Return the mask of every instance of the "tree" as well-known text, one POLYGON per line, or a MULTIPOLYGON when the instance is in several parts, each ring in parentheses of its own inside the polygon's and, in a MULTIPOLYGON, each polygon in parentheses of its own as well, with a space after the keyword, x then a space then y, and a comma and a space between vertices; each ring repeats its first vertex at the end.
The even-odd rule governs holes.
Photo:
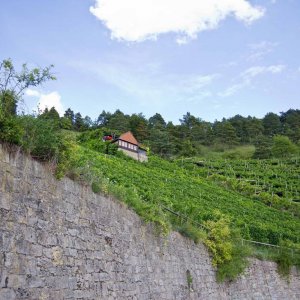
POLYGON ((75 119, 74 126, 75 130, 80 131, 82 131, 84 128, 84 121, 80 113, 79 112, 75 114, 75 119))
POLYGON ((52 107, 50 110, 46 107, 44 111, 40 116, 40 118, 49 119, 53 120, 58 122, 60 118, 59 114, 55 108, 56 107, 52 107))
POLYGON ((70 109, 72 108, 69 108, 65 111, 64 116, 64 117, 70 120, 72 126, 74 125, 75 119, 75 115, 73 111, 73 110, 70 109))
POLYGON ((273 139, 272 153, 274 157, 282 158, 283 157, 288 157, 294 154, 296 154, 297 150, 297 146, 291 142, 289 138, 287 136, 277 135, 279 136, 274 136, 273 139))
POLYGON ((147 122, 146 118, 140 113, 141 114, 133 114, 130 116, 129 123, 129 127, 133 134, 137 139, 137 140, 142 141, 146 139, 148 137, 147 122))
POLYGON ((281 112, 280 115, 281 113, 280 119, 283 126, 283 131, 284 135, 287 135, 293 142, 298 143, 300 142, 300 110, 289 109, 287 112, 281 112))
POLYGON ((216 121, 214 124, 213 128, 213 132, 216 138, 216 141, 222 144, 230 145, 234 145, 238 144, 238 137, 237 137, 235 128, 232 126, 230 122, 224 119, 220 122, 216 121))
POLYGON ((167 132, 165 131, 154 128, 151 128, 149 134, 149 140, 150 148, 152 152, 160 155, 165 157, 172 153, 172 144, 169 143, 169 136, 167 132))
POLYGON ((112 115, 110 112, 106 112, 104 109, 101 114, 98 117, 96 121, 96 126, 99 127, 103 127, 107 126, 108 123, 112 115))
POLYGON ((256 140, 257 137, 263 134, 263 127, 262 122, 261 120, 254 117, 252 117, 248 116, 247 119, 245 126, 246 131, 246 135, 247 139, 246 142, 251 142, 251 143, 256 140))
POLYGON ((179 120, 181 124, 181 125, 185 126, 190 129, 198 122, 198 119, 194 116, 189 113, 191 112, 187 112, 186 115, 183 115, 183 119, 181 119, 179 120))
POLYGON ((9 59, 4 59, 0 64, 0 140, 5 142, 17 144, 22 144, 23 129, 20 125, 16 117, 17 111, 17 104, 22 98, 25 89, 38 86, 48 80, 54 80, 55 78, 51 73, 51 68, 54 66, 47 67, 43 69, 39 68, 35 68, 31 70, 28 69, 26 64, 23 64, 20 72, 17 72, 11 60, 9 59))
POLYGON ((38 68, 28 69, 27 64, 23 64, 20 72, 17 72, 11 60, 12 59, 4 59, 0 64, 0 117, 6 117, 15 115, 18 101, 21 99, 24 92, 27 88, 31 87, 35 87, 40 85, 46 81, 56 79, 51 72, 53 65, 42 69, 38 68))
POLYGON ((228 120, 234 128, 235 128, 237 137, 239 138, 241 142, 248 142, 246 128, 246 120, 243 116, 239 115, 235 115, 235 116, 231 118, 228 120))
POLYGON ((271 137, 273 136, 281 133, 282 126, 281 125, 280 119, 278 115, 274 113, 267 113, 263 119, 262 121, 264 129, 264 134, 271 137))
POLYGON ((129 121, 130 117, 129 116, 124 114, 123 112, 118 109, 110 116, 108 123, 107 122, 107 127, 113 130, 116 130, 121 132, 125 132, 129 130, 129 121))
POLYGON ((40 119, 51 120, 52 120, 56 127, 58 128, 60 125, 60 118, 59 114, 55 108, 56 107, 52 107, 49 111, 47 107, 46 107, 43 113, 40 115, 39 116, 40 119))
POLYGON ((89 116, 85 116, 84 120, 83 120, 85 128, 86 129, 92 128, 94 124, 94 122, 92 120, 89 116))
POLYGON ((62 129, 71 130, 73 127, 73 125, 70 119, 66 117, 62 117, 60 120, 60 126, 62 129))
POLYGON ((199 120, 195 124, 190 131, 190 139, 194 142, 207 145, 210 144, 211 140, 212 128, 211 123, 199 120))
POLYGON ((150 117, 148 122, 149 128, 157 128, 161 129, 166 127, 166 123, 162 116, 160 115, 162 114, 157 113, 156 114, 151 117, 150 117))
POLYGON ((262 134, 263 130, 262 121, 254 117, 249 116, 246 118, 240 115, 236 115, 228 120, 235 129, 236 130, 236 134, 238 138, 241 143, 250 143, 254 141, 257 137, 258 136, 262 134))
POLYGON ((254 143, 255 147, 255 151, 253 156, 254 158, 265 159, 270 158, 272 154, 271 152, 272 142, 271 138, 261 135, 259 136, 258 136, 254 143))
POLYGON ((0 118, 2 114, 2 116, 7 118, 7 117, 16 115, 17 107, 17 103, 15 94, 11 91, 7 90, 9 91, 2 91, 0 94, 0 118))

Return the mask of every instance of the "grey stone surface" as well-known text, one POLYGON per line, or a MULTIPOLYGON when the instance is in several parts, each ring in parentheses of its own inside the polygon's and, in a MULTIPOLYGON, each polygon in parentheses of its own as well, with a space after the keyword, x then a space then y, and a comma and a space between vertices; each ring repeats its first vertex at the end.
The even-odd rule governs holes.
POLYGON ((203 245, 197 245, 173 231, 167 238, 156 237, 150 226, 143 224, 137 215, 116 200, 96 195, 87 187, 78 185, 67 178, 57 182, 45 166, 19 153, 9 154, 0 146, 0 300, 21 299, 38 299, 42 300, 53 299, 158 299, 300 299, 300 276, 294 269, 289 284, 278 276, 275 263, 254 260, 244 274, 234 283, 218 284, 215 279, 215 271, 211 265, 209 255, 203 245), (192 286, 188 287, 187 276, 188 269, 193 279, 192 286))

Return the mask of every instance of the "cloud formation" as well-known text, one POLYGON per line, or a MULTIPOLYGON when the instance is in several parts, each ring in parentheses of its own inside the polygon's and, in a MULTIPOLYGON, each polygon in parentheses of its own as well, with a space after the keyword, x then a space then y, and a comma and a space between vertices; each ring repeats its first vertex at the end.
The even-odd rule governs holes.
POLYGON ((275 73, 280 73, 285 69, 285 65, 273 65, 269 66, 257 66, 251 67, 244 71, 241 75, 245 80, 249 80, 261 74, 270 73, 277 74, 275 73))
POLYGON ((264 8, 252 5, 246 0, 179 0, 95 0, 95 5, 90 7, 90 12, 98 18, 111 32, 111 36, 116 39, 133 42, 138 42, 150 39, 156 39, 158 35, 172 32, 178 34, 177 41, 180 44, 184 44, 190 39, 196 38, 198 33, 205 30, 209 30, 217 28, 220 22, 229 16, 233 16, 238 20, 248 24, 260 18, 264 15, 264 8))
POLYGON ((64 113, 64 109, 61 100, 61 95, 57 92, 56 91, 46 94, 41 93, 35 90, 29 89, 27 89, 25 93, 28 96, 34 97, 38 97, 39 99, 37 103, 37 108, 40 110, 44 111, 46 107, 47 108, 50 109, 54 106, 61 117, 64 113))
POLYGON ((208 74, 183 74, 173 73, 165 74, 161 66, 154 64, 132 64, 128 62, 117 62, 117 58, 113 63, 107 63, 100 61, 91 63, 87 62, 75 62, 72 64, 75 68, 91 72, 100 80, 110 85, 115 89, 123 92, 129 96, 132 101, 138 101, 139 105, 149 108, 159 110, 175 102, 188 102, 199 103, 212 96, 211 86, 220 75, 216 73, 208 74))
POLYGON ((267 55, 273 52, 273 51, 278 45, 278 43, 271 42, 267 41, 261 41, 261 42, 253 44, 250 44, 249 47, 251 51, 250 55, 247 58, 248 61, 253 61, 253 62, 264 58, 267 55))
POLYGON ((251 85, 255 77, 265 74, 276 74, 280 73, 285 69, 285 65, 272 65, 268 66, 254 66, 247 69, 240 74, 238 78, 238 82, 234 84, 218 94, 221 97, 227 97, 231 96, 235 94, 243 88, 251 85))

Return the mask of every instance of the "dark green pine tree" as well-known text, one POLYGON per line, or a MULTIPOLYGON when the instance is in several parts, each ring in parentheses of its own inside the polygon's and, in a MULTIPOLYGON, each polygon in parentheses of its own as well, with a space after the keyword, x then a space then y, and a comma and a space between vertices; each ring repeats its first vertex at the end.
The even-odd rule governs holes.
POLYGON ((282 130, 282 125, 280 119, 278 115, 274 113, 267 113, 263 119, 262 122, 264 130, 264 135, 271 137, 275 135, 280 134, 282 130))
POLYGON ((85 127, 84 121, 80 113, 79 112, 75 114, 74 130, 75 129, 77 131, 83 131, 85 127))
POLYGON ((72 109, 71 111, 71 108, 69 108, 65 111, 64 116, 64 117, 70 120, 73 128, 75 121, 75 115, 72 109))

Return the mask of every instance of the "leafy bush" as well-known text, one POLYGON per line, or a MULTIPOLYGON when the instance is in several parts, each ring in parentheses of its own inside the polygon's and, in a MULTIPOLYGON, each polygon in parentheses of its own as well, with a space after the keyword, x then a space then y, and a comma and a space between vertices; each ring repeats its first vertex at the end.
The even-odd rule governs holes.
POLYGON ((215 267, 219 266, 232 259, 232 249, 231 234, 229 226, 230 222, 229 218, 222 214, 217 210, 214 215, 215 220, 210 220, 205 222, 205 225, 208 229, 208 234, 204 242, 208 248, 212 255, 212 262, 215 267))
POLYGON ((250 248, 241 244, 238 239, 233 245, 232 250, 232 256, 231 260, 227 261, 220 265, 219 266, 217 270, 217 281, 222 282, 226 280, 228 281, 232 281, 236 279, 245 269, 249 264, 249 262, 247 258, 251 253, 251 252, 250 248))
POLYGON ((206 221, 205 225, 208 229, 207 237, 204 242, 212 255, 212 262, 215 267, 217 267, 217 280, 221 282, 227 280, 231 281, 237 278, 237 276, 241 274, 248 265, 247 257, 250 253, 250 249, 247 247, 241 244, 241 237, 239 231, 230 229, 230 219, 225 215, 216 210, 213 216, 213 220, 206 221))
POLYGON ((20 124, 23 129, 23 135, 21 141, 21 145, 26 152, 30 153, 33 157, 38 159, 43 160, 57 159, 60 143, 61 141, 56 124, 51 120, 47 120, 36 118, 32 116, 24 116, 20 118, 20 124))
POLYGON ((296 145, 292 143, 288 137, 287 136, 283 136, 279 135, 278 136, 274 136, 273 140, 272 153, 274 157, 278 157, 280 158, 285 157, 289 157, 297 153, 298 150, 296 145))
POLYGON ((0 141, 13 144, 20 145, 23 134, 23 129, 19 122, 17 117, 11 117, 1 118, 0 116, 0 141))

